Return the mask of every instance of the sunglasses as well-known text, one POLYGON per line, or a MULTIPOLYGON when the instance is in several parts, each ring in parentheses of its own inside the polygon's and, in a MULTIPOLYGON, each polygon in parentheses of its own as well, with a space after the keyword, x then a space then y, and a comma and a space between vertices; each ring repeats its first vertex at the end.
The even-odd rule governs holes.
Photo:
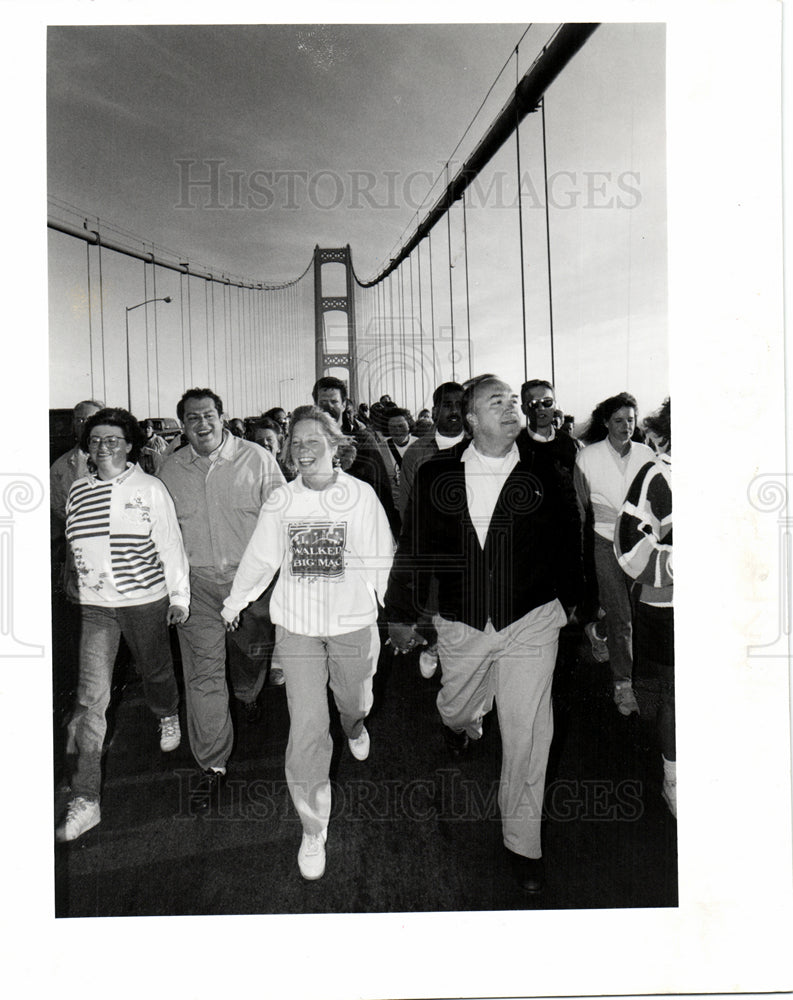
POLYGON ((555 406, 555 399, 546 396, 545 398, 532 400, 527 404, 529 408, 535 409, 541 407, 549 409, 555 406))

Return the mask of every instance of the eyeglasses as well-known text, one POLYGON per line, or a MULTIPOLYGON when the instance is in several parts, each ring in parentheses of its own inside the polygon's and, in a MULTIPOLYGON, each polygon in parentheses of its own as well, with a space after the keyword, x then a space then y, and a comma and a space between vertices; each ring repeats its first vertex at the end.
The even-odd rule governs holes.
POLYGON ((92 436, 88 438, 88 443, 89 447, 98 449, 103 444, 109 450, 114 450, 122 443, 126 443, 126 439, 122 437, 110 436, 103 438, 92 436))
POLYGON ((534 409, 541 407, 549 409, 555 406, 555 400, 551 397, 545 397, 541 399, 534 399, 528 402, 528 407, 534 409))

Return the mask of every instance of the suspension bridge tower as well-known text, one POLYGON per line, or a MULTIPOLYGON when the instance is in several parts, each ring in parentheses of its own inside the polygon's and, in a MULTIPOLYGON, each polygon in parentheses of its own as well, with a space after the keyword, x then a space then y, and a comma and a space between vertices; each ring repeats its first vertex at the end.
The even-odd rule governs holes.
POLYGON ((315 328, 315 356, 316 380, 333 369, 342 369, 346 371, 349 397, 358 401, 357 353, 354 302, 354 279, 349 245, 343 248, 322 248, 316 246, 314 252, 315 328), (323 295, 322 267, 331 264, 344 266, 344 295, 323 295), (325 323, 327 313, 337 314, 332 324, 325 323))

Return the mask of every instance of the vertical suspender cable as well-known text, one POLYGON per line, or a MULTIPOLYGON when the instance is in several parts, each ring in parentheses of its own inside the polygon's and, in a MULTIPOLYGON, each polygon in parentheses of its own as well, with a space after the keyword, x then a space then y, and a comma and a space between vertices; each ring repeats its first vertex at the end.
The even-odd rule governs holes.
MULTIPOLYGON (((151 404, 151 385, 149 347, 148 310, 148 305, 144 305, 144 328, 145 338, 146 360, 147 396, 147 415, 152 415, 151 404)), ((144 276, 144 301, 149 299, 147 277, 146 264, 145 260, 143 264, 144 276)))
POLYGON ((231 380, 230 382, 230 335, 229 331, 230 323, 230 297, 228 293, 228 286, 224 282, 223 291, 224 338, 225 397, 230 405, 231 380))
POLYGON ((407 357, 405 333, 405 315, 404 292, 404 272, 401 265, 397 271, 398 281, 400 317, 400 347, 401 355, 400 364, 402 375, 402 392, 400 405, 404 407, 407 403, 407 357))
POLYGON ((255 288, 251 287, 249 291, 249 311, 252 334, 252 387, 251 414, 256 415, 257 401, 261 398, 258 384, 261 369, 258 316, 258 299, 255 288))
POLYGON ((551 365, 551 381, 555 386, 555 363, 554 340, 553 311, 552 282, 551 253, 549 216, 548 180, 545 114, 545 95, 541 101, 544 180, 545 199, 546 235, 548 282, 551 365))
POLYGON ((230 366, 229 411, 229 418, 235 414, 238 405, 239 365, 240 344, 239 335, 239 308, 238 291, 231 283, 229 278, 229 293, 229 341, 231 362, 230 366))
MULTIPOLYGON (((448 252, 449 286, 450 298, 451 349, 452 377, 452 381, 456 381, 456 371, 455 367, 456 363, 453 300, 452 262, 451 239, 450 220, 451 210, 451 206, 446 210, 447 228, 448 252)), ((448 163, 447 165, 447 187, 448 185, 448 163)))
MULTIPOLYGON (((91 398, 94 399, 96 395, 94 381, 93 345, 92 326, 92 311, 91 288, 90 263, 90 243, 86 242, 87 266, 88 315, 89 347, 90 390, 91 398)), ((106 393, 106 388, 102 390, 106 393)))
MULTIPOLYGON (((520 261, 522 314, 524 383, 528 378, 527 343, 525 278, 522 197, 522 182, 520 156, 520 139, 518 111, 516 106, 515 133, 516 141, 517 175, 518 216, 519 226, 520 261)), ((516 76, 518 71, 518 47, 515 51, 516 63, 516 76)))
POLYGON ((180 295, 180 311, 181 333, 182 361, 183 377, 182 376, 183 385, 192 387, 188 381, 187 376, 185 332, 184 307, 184 298, 183 273, 180 273, 179 283, 180 295))
POLYGON ((466 206, 467 193, 465 191, 462 198, 463 216, 464 256, 465 268, 465 281, 466 303, 467 329, 468 376, 470 380, 472 376, 471 349, 470 299, 469 292, 469 278, 468 255, 466 206))
POLYGON ((212 381, 214 391, 218 392, 217 348, 215 304, 214 287, 215 282, 213 278, 210 283, 211 287, 212 321, 212 350, 213 358, 212 381))
POLYGON ((414 295, 413 262, 412 253, 408 258, 410 269, 410 325, 411 353, 413 377, 413 412, 416 412, 418 398, 416 372, 418 365, 415 348, 415 318, 414 295))
POLYGON ((249 349, 249 333, 246 315, 246 297, 244 288, 238 287, 238 300, 240 315, 241 359, 241 399, 239 416, 243 418, 248 408, 250 366, 249 349))
MULTIPOLYGON (((155 356, 155 383, 156 389, 155 406, 156 414, 161 413, 160 400, 159 363, 158 340, 158 324, 156 303, 154 303, 154 334, 155 356)), ((153 298, 157 298, 156 283, 156 265, 152 261, 153 298)))
POLYGON ((209 307, 209 282, 205 280, 205 322, 206 366, 206 380, 205 385, 209 384, 211 380, 210 349, 209 307))
POLYGON ((394 367, 393 356, 394 335, 393 334, 393 274, 388 275, 388 307, 387 305, 390 333, 386 333, 386 356, 388 360, 386 384, 384 390, 385 393, 396 395, 396 392, 391 381, 394 367))
POLYGON ((107 387, 104 344, 105 344, 104 331, 104 311, 103 288, 102 253, 102 246, 98 234, 97 235, 99 269, 100 299, 100 334, 102 346, 103 384, 105 395, 103 401, 107 403, 107 387))
POLYGON ((438 385, 438 374, 436 371, 436 351, 435 330, 434 307, 433 273, 432 258, 432 240, 431 233, 428 234, 429 250, 430 288, 431 331, 432 349, 433 383, 434 387, 438 385))
POLYGON ((187 285, 187 321, 188 333, 190 383, 192 387, 195 385, 194 377, 193 360, 192 319, 190 273, 186 269, 187 285))
POLYGON ((420 348, 421 370, 421 381, 422 393, 424 388, 424 365, 425 363, 423 337, 423 319, 422 296, 421 259, 421 244, 419 244, 417 250, 418 289, 419 309, 419 326, 420 348))

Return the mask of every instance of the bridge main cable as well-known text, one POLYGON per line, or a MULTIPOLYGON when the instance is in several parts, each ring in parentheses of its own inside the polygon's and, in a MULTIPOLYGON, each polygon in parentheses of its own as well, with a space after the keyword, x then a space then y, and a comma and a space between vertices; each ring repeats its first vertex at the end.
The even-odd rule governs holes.
POLYGON ((292 287, 302 279, 313 265, 313 257, 301 275, 296 278, 283 282, 259 282, 235 280, 222 274, 215 274, 193 268, 188 262, 175 262, 157 256, 152 252, 139 250, 117 241, 106 239, 95 229, 81 228, 53 218, 48 218, 47 228, 84 241, 88 244, 98 246, 144 262, 188 276, 232 287, 262 291, 277 291, 292 287))
POLYGON ((406 259, 464 192, 511 135, 522 120, 537 109, 546 90, 597 29, 600 23, 571 23, 562 25, 518 83, 511 97, 469 157, 448 184, 447 188, 429 212, 419 224, 413 236, 405 243, 396 257, 371 281, 358 283, 363 287, 371 287, 386 278, 406 259))

